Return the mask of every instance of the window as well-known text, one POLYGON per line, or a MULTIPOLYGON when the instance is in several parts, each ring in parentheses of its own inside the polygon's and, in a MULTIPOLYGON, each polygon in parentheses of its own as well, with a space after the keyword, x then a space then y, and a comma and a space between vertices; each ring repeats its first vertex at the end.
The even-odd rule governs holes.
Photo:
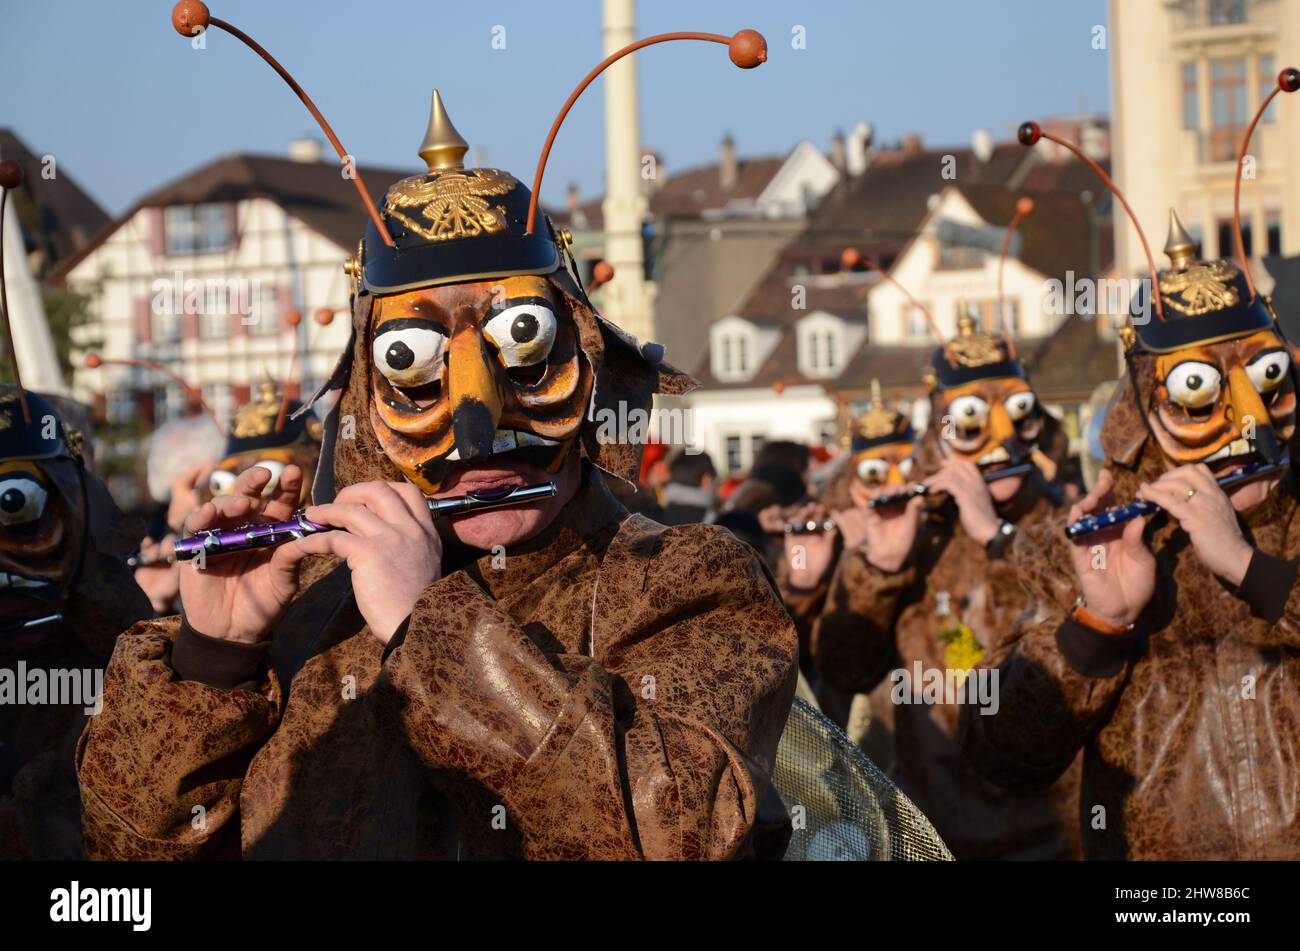
MULTIPOLYGON (((1276 61, 1273 55, 1269 54, 1260 56, 1258 60, 1259 66, 1259 76, 1260 98, 1262 99, 1276 83, 1277 77, 1276 61)), ((1273 123, 1276 117, 1276 101, 1268 107, 1261 121, 1265 123, 1273 123)))
POLYGON ((1210 26, 1219 26, 1247 23, 1246 8, 1246 0, 1209 0, 1208 8, 1210 26))
POLYGON ((1247 101, 1246 62, 1244 58, 1239 57, 1231 59, 1213 60, 1210 64, 1211 92, 1211 128, 1208 143, 1208 160, 1216 162, 1230 161, 1235 158, 1238 143, 1250 119, 1250 112, 1247 101))
POLYGON ((942 242, 940 246, 937 270, 963 270, 978 269, 983 267, 986 259, 986 252, 977 248, 942 242))
POLYGON ((230 226, 228 205, 220 204, 168 206, 164 214, 166 246, 168 255, 189 255, 224 251, 230 244, 230 226))
POLYGON ((902 322, 905 329, 906 338, 910 341, 928 341, 930 337, 929 325, 922 310, 913 306, 910 302, 905 302, 902 306, 902 322))
POLYGON ((725 439, 727 466, 727 471, 733 473, 740 472, 743 468, 741 455, 742 443, 740 435, 729 435, 725 439))
POLYGON ((724 374, 744 374, 749 372, 748 347, 748 339, 742 334, 727 334, 721 337, 721 368, 724 374))
POLYGON ((814 373, 833 373, 838 367, 838 348, 837 334, 831 328, 808 331, 803 338, 803 345, 806 349, 805 364, 808 371, 814 373))
POLYGON ((225 314, 202 313, 198 318, 200 325, 200 336, 204 339, 220 339, 226 337, 228 333, 229 316, 225 314))
POLYGON ((254 282, 257 295, 255 305, 250 304, 248 318, 239 318, 251 321, 246 326, 250 333, 257 336, 273 336, 281 330, 281 295, 276 287, 261 287, 259 282, 254 282))
MULTIPOLYGON (((1236 256, 1235 232, 1233 219, 1226 219, 1218 221, 1218 253, 1220 258, 1236 256)), ((1242 238, 1245 255, 1249 258, 1253 256, 1252 225, 1250 219, 1242 221, 1242 238)))
POLYGON ((1267 255, 1272 256, 1277 256, 1281 254, 1281 229, 1280 214, 1276 212, 1269 212, 1266 217, 1267 225, 1267 255))
POLYGON ((1199 110, 1197 80, 1197 69, 1195 63, 1186 63, 1181 66, 1181 77, 1183 120, 1183 129, 1188 130, 1196 130, 1199 126, 1199 110))

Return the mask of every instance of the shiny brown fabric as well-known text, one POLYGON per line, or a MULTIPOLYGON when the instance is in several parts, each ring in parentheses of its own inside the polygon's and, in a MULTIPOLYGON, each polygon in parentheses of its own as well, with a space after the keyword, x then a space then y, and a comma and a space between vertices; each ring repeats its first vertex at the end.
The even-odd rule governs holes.
MULTIPOLYGON (((1048 782, 1081 750, 1083 756, 1082 833, 1085 856, 1102 859, 1300 858, 1300 613, 1300 591, 1293 588, 1280 619, 1274 625, 1255 614, 1249 604, 1203 566, 1177 524, 1163 519, 1148 526, 1146 538, 1157 559, 1155 596, 1139 620, 1140 635, 1134 654, 1107 676, 1081 673, 1064 658, 1056 636, 1078 596, 1060 523, 1040 525, 1017 541, 1015 559, 1023 581, 1034 596, 1034 609, 1003 648, 1002 707, 996 717, 973 718, 965 725, 967 738, 991 777, 1014 787, 1048 782)), ((1300 557, 1299 495, 1294 474, 1264 501, 1241 516, 1246 536, 1258 550, 1287 561, 1300 557)), ((1130 472, 1118 468, 1116 497, 1128 500, 1138 484, 1155 478, 1163 468, 1151 439, 1130 472)), ((1105 442, 1114 459, 1142 443, 1138 420, 1116 417, 1105 442)))
MULTIPOLYGON (((1008 559, 993 559, 963 531, 951 502, 929 511, 909 560, 898 572, 887 573, 871 565, 862 549, 844 553, 814 629, 812 647, 817 669, 827 682, 845 692, 871 694, 873 716, 884 721, 892 714, 896 782, 931 821, 957 859, 1048 859, 1077 857, 1078 847, 1072 841, 1077 823, 1077 776, 1067 775, 1047 792, 1006 792, 983 779, 965 757, 956 739, 962 704, 893 703, 889 673, 901 668, 911 677, 916 663, 942 671, 947 665, 939 633, 946 622, 937 614, 938 592, 948 592, 951 608, 983 644, 986 656, 977 666, 985 667, 1029 601, 1008 559)), ((1019 494, 998 510, 1022 531, 1049 516, 1052 508, 1040 479, 1027 480, 1019 494)))
MULTIPOLYGON (((731 858, 755 855, 759 832, 778 849, 790 824, 768 794, 774 755, 796 686, 797 638, 767 571, 750 549, 723 529, 700 525, 667 528, 625 511, 586 462, 582 489, 540 536, 498 558, 446 554, 445 575, 425 590, 408 621, 404 640, 386 656, 354 606, 346 564, 320 557, 304 562, 297 594, 272 631, 272 667, 256 689, 223 690, 179 678, 168 659, 181 625, 177 617, 139 624, 119 640, 105 683, 105 708, 82 736, 77 753, 90 855, 100 858, 731 858)), ((317 501, 354 482, 402 478, 370 430, 366 334, 358 332, 330 382, 344 391, 328 422, 315 489, 317 501)), ((580 338, 596 372, 595 405, 648 406, 652 392, 679 392, 690 380, 644 353, 584 307, 576 309, 580 338)), ((599 444, 584 426, 581 451, 608 473, 635 479, 641 446, 599 444)), ((354 305, 354 327, 366 327, 371 298, 362 293, 354 305)))

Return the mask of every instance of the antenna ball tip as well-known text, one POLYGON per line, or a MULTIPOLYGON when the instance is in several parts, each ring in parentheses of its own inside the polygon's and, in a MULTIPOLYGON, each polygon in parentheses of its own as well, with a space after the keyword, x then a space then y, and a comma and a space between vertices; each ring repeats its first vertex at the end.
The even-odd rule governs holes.
POLYGON ((779 395, 782 394, 785 388, 785 384, 783 381, 779 381, 773 384, 773 391, 779 395))
POLYGON ((1288 67, 1280 72, 1278 78, 1278 85, 1281 90, 1288 93, 1297 91, 1300 87, 1300 70, 1292 67, 1288 67))
POLYGON ((210 21, 210 12, 206 4, 198 0, 182 0, 173 7, 171 21, 173 26, 179 34, 187 38, 194 36, 208 28, 210 21))
POLYGON ((841 269, 845 271, 851 271, 862 265, 862 256, 859 250, 854 247, 848 247, 841 252, 840 259, 841 269))
POLYGON ((1017 213, 1022 217, 1029 216, 1034 212, 1035 204, 1032 198, 1025 196, 1018 199, 1016 206, 1017 213))
POLYGON ((302 312, 295 308, 287 311, 285 315, 285 319, 288 326, 292 327, 296 327, 300 325, 302 321, 302 312))
POLYGON ((101 366, 102 360, 99 354, 94 352, 91 352, 86 355, 84 359, 84 365, 89 369, 95 369, 101 366))
POLYGON ((0 187, 7 189, 14 189, 21 185, 24 176, 22 168, 16 161, 10 160, 0 161, 0 187))
POLYGON ((1017 136, 1020 143, 1025 146, 1033 146, 1041 139, 1042 131, 1037 122, 1029 121, 1020 125, 1018 129, 1017 136))
POLYGON ((757 31, 750 29, 745 29, 735 33, 728 44, 730 60, 738 67, 744 69, 753 69, 767 60, 767 44, 765 38, 757 31))
POLYGON ((608 283, 613 279, 615 272, 614 266, 605 261, 599 261, 593 269, 593 280, 596 285, 603 285, 608 283))
POLYGON ((316 310, 313 316, 315 323, 322 326, 327 326, 332 323, 335 313, 332 308, 322 307, 316 310))

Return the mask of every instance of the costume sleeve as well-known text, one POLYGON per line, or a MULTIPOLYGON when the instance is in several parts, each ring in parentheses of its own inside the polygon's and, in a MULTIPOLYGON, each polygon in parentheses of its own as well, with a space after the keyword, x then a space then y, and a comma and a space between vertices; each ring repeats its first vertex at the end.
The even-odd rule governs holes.
POLYGON ((161 859, 238 858, 240 851, 239 797, 244 775, 255 752, 275 729, 279 718, 279 687, 273 672, 264 673, 266 645, 238 645, 201 636, 174 617, 140 623, 119 638, 105 676, 103 706, 84 730, 77 748, 77 767, 83 802, 83 823, 89 857, 99 859, 161 859))
POLYGON ((1075 581, 1066 543, 1052 536, 1060 526, 1048 523, 1018 534, 1012 556, 1022 583, 1031 597, 1031 610, 1022 615, 1009 636, 997 642, 987 666, 996 667, 998 704, 995 709, 964 705, 961 711, 961 738, 967 752, 985 777, 1003 786, 1045 788, 1058 778, 1108 716, 1123 688, 1140 640, 1140 632, 1117 635, 1101 633, 1071 620, 1075 581))
POLYGON ((1285 560, 1256 549, 1249 564, 1245 576, 1234 593, 1250 607, 1253 620, 1248 627, 1235 633, 1239 637, 1261 648, 1300 649, 1300 585, 1296 584, 1300 560, 1285 560))
POLYGON ((521 628, 463 571, 451 575, 426 588, 409 620, 404 640, 387 658, 382 679, 393 689, 371 693, 406 730, 412 748, 428 770, 466 774, 505 807, 507 820, 518 832, 528 859, 727 858, 745 854, 794 692, 797 648, 795 632, 765 570, 749 549, 724 530, 699 525, 646 529, 625 526, 601 566, 588 620, 590 645, 586 656, 556 652, 545 632, 521 628))
POLYGON ((834 559, 821 579, 812 588, 800 588, 793 585, 790 578, 790 567, 787 559, 783 554, 777 565, 776 576, 778 591, 796 627, 799 639, 801 654, 811 655, 812 631, 824 607, 835 565, 834 559))
POLYGON ((917 582, 917 569, 909 564, 896 572, 883 571, 869 562, 863 548, 844 553, 831 584, 824 608, 813 631, 813 654, 818 672, 834 687, 852 693, 869 693, 887 672, 895 654, 894 627, 905 597, 917 582))

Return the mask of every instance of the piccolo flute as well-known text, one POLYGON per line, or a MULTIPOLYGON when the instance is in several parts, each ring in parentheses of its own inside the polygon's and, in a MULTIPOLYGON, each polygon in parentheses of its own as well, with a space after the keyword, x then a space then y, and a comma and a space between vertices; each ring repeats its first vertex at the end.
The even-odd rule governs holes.
MULTIPOLYGON (((880 496, 868 501, 867 507, 872 509, 904 503, 912 498, 925 495, 929 492, 929 487, 923 483, 899 492, 880 496)), ((1024 463, 995 470, 990 470, 981 474, 984 482, 989 483, 1002 479, 1028 473, 1036 467, 1031 463, 1024 463)))
POLYGON ((819 533, 829 531, 836 526, 832 519, 828 518, 820 521, 812 520, 789 522, 784 525, 784 533, 798 535, 819 533))
MULTIPOLYGON (((1122 524, 1139 517, 1160 512, 1160 507, 1154 503, 1139 498, 1125 504, 1091 515, 1085 516, 1065 527, 1066 537, 1073 540, 1115 525, 1122 524)), ((1261 462, 1248 465, 1237 471, 1216 481, 1221 489, 1226 490, 1283 470, 1289 465, 1289 458, 1284 456, 1278 463, 1261 462)))
MULTIPOLYGON (((204 558, 275 546, 316 533, 334 530, 338 527, 311 521, 300 511, 290 519, 284 521, 249 525, 234 529, 219 529, 199 531, 175 543, 175 559, 185 561, 199 557, 201 552, 204 558)), ((558 493, 554 483, 549 482, 537 485, 469 491, 465 496, 428 500, 428 507, 434 517, 444 517, 502 507, 520 505, 552 497, 558 493)))

